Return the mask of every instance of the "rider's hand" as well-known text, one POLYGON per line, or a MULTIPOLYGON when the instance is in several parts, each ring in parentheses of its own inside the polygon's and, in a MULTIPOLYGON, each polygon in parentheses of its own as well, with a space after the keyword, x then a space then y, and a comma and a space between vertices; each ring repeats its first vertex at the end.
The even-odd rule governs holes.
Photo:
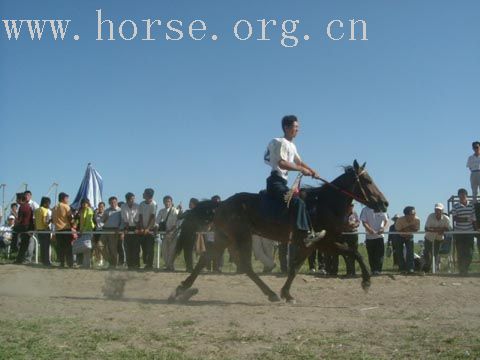
POLYGON ((310 170, 304 167, 301 168, 301 173, 305 176, 312 176, 313 174, 310 170))

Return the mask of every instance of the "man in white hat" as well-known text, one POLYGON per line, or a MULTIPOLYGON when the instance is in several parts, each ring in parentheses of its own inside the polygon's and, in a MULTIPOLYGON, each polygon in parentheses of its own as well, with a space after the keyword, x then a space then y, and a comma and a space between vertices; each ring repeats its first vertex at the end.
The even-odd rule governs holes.
POLYGON ((442 241, 444 241, 444 233, 452 228, 449 217, 443 213, 444 205, 438 202, 434 207, 434 213, 431 213, 428 217, 425 226, 425 243, 424 247, 425 251, 424 253, 425 257, 425 271, 432 271, 432 250, 435 258, 435 269, 438 270, 439 262, 439 249, 442 241))
POLYGON ((11 243, 13 236, 13 229, 15 222, 15 216, 11 215, 7 218, 7 220, 6 225, 2 226, 0 226, 0 249, 3 248, 9 248, 7 247, 11 245, 11 243))

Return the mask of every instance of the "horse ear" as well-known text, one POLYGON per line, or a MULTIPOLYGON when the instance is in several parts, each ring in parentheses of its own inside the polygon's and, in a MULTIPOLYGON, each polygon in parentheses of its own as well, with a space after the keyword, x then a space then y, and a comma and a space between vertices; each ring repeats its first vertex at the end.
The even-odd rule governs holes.
POLYGON ((357 170, 359 169, 359 165, 356 159, 355 158, 353 165, 354 169, 357 170))
POLYGON ((361 168, 364 169, 365 169, 366 165, 366 163, 365 161, 361 168))

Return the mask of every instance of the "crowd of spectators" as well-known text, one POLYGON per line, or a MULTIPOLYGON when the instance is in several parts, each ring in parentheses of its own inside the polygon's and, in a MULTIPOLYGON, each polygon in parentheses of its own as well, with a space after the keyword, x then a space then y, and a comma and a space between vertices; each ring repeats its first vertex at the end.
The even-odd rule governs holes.
MULTIPOLYGON (((81 266, 85 268, 98 267, 140 269, 142 263, 145 270, 153 269, 155 241, 159 241, 165 271, 175 271, 175 257, 183 251, 186 270, 191 272, 194 264, 193 253, 207 252, 207 269, 214 272, 222 272, 224 254, 217 256, 213 253, 214 231, 177 243, 179 227, 185 216, 181 204, 175 207, 171 195, 163 196, 163 207, 159 208, 154 198, 154 189, 147 188, 143 193, 143 201, 138 204, 133 193, 128 192, 123 203, 113 196, 108 199, 108 207, 102 202, 94 210, 88 199, 81 200, 80 209, 71 209, 68 194, 59 193, 58 204, 52 207, 49 197, 42 197, 39 205, 33 199, 30 190, 17 194, 16 201, 10 205, 10 212, 5 219, 0 219, 0 248, 9 248, 17 264, 31 263, 35 249, 31 235, 34 230, 39 246, 39 260, 45 266, 51 266, 52 246, 55 250, 57 264, 61 267, 81 266)), ((373 275, 379 275, 383 272, 384 256, 393 256, 393 265, 400 273, 411 274, 418 272, 438 271, 440 266, 440 253, 454 244, 458 270, 461 275, 467 275, 473 258, 475 233, 478 229, 476 213, 480 212, 477 199, 480 182, 480 142, 475 142, 471 145, 474 152, 468 159, 467 166, 471 172, 472 201, 468 202, 468 191, 462 188, 457 191, 458 199, 453 205, 451 214, 446 214, 444 204, 437 203, 425 222, 424 231, 423 249, 418 255, 415 251, 414 234, 422 229, 414 206, 406 206, 403 210, 403 216, 395 215, 390 220, 386 213, 376 212, 365 206, 357 216, 353 204, 349 206, 344 223, 344 235, 337 241, 346 243, 351 249, 358 249, 359 236, 358 229, 361 223, 365 230, 365 243, 369 264, 373 275), (452 237, 447 234, 452 230, 456 231, 452 237), (385 244, 385 232, 390 233, 385 244)), ((294 251, 291 245, 281 243, 278 247, 271 241, 254 235, 253 242, 253 254, 263 265, 263 273, 271 273, 276 266, 275 255, 277 251, 281 273, 287 273, 288 258, 294 251)), ((339 257, 314 251, 308 260, 310 273, 338 276, 339 257)), ((345 256, 346 276, 355 276, 355 262, 353 257, 345 256)), ((199 202, 195 197, 189 201, 189 209, 193 209, 199 202)), ((210 199, 220 202, 220 197, 216 195, 210 199)), ((480 250, 480 239, 477 233, 477 246, 480 250)))

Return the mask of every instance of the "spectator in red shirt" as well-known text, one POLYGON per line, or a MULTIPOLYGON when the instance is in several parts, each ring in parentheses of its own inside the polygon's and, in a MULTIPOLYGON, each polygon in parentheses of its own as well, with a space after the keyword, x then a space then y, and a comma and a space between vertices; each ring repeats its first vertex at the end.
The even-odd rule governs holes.
POLYGON ((28 232, 29 231, 33 230, 33 211, 29 204, 26 200, 25 194, 20 197, 20 206, 18 212, 18 216, 15 227, 14 231, 18 233, 20 238, 20 244, 18 254, 15 263, 20 264, 25 262, 25 254, 28 249, 30 236, 28 232))

